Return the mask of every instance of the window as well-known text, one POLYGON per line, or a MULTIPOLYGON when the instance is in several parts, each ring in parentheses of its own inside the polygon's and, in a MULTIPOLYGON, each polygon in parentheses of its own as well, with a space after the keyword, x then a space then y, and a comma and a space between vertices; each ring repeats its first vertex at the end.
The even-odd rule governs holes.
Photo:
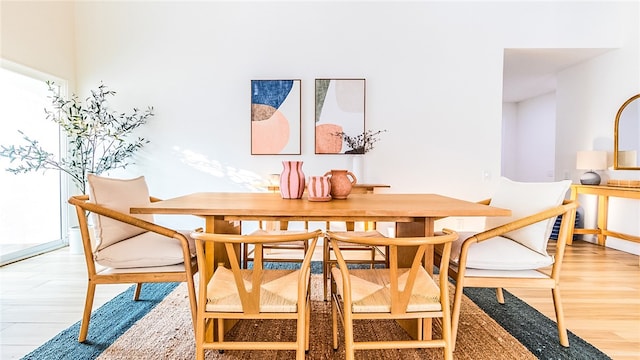
MULTIPOLYGON (((64 245, 62 233, 62 210, 61 175, 58 171, 32 172, 17 175, 4 170, 13 165, 7 158, 0 158, 0 224, 0 230, 3 235, 0 239, 0 265, 50 250, 64 245)), ((45 76, 34 71, 4 62, 0 68, 0 146, 24 144, 20 130, 29 137, 38 141, 46 150, 60 155, 60 132, 58 126, 46 118, 44 108, 50 106, 45 76)))

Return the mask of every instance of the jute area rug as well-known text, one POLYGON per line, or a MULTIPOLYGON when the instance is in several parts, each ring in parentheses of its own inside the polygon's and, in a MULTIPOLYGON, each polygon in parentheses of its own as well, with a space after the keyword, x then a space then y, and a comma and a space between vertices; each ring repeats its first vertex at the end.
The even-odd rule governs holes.
MULTIPOLYGON (((98 359, 195 359, 195 342, 185 284, 181 284, 148 314, 134 325, 99 356, 98 359)), ((461 319, 454 356, 457 359, 489 360, 504 359, 538 359, 533 354, 465 296, 463 300, 461 319)), ((344 359, 344 344, 341 325, 339 329, 339 351, 333 351, 332 346, 330 302, 322 301, 321 287, 321 275, 312 275, 312 308, 310 338, 310 350, 306 359, 344 359)), ((295 323, 291 321, 261 321, 241 321, 233 327, 227 335, 228 339, 257 341, 277 338, 290 340, 295 338, 295 323)), ((393 321, 364 321, 357 321, 355 330, 356 340, 397 339, 408 339, 407 333, 393 321)), ((356 351, 356 359, 443 359, 442 349, 395 349, 393 350, 378 350, 356 351)), ((280 359, 295 358, 293 351, 227 351, 223 354, 208 349, 206 359, 280 359)), ((440 337, 440 321, 434 320, 434 337, 440 337)))

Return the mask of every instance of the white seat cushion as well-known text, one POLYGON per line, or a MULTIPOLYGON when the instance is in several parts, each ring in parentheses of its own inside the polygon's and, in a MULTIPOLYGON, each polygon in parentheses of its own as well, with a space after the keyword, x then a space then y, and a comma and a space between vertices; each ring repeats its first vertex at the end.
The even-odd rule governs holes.
MULTIPOLYGON (((100 265, 113 268, 136 268, 165 266, 179 264, 184 262, 183 252, 179 240, 151 232, 144 233, 116 243, 95 252, 94 255, 95 261, 100 265)), ((180 232, 186 235, 190 243, 191 256, 195 256, 195 251, 194 240, 189 237, 187 232, 180 232)))
MULTIPOLYGON (((90 202, 122 213, 129 214, 131 207, 138 206, 145 206, 150 204, 149 192, 144 176, 132 179, 113 179, 89 174, 88 177, 90 202)), ((94 214, 93 218, 95 233, 94 251, 98 251, 118 242, 135 236, 145 232, 145 230, 104 216, 99 216, 94 214)), ((131 215, 149 222, 154 222, 153 215, 141 215, 131 215)))
MULTIPOLYGON (((468 251, 466 268, 497 270, 527 270, 536 269, 548 266, 554 264, 554 256, 544 255, 530 249, 511 239, 499 236, 471 245, 468 251)), ((462 242, 477 233, 469 232, 458 232, 459 238, 452 243, 451 256, 451 262, 458 265, 462 242)))
MULTIPOLYGON (((500 181, 496 192, 492 198, 490 205, 496 207, 510 209, 513 214, 509 217, 487 217, 485 229, 490 229, 527 216, 561 205, 571 184, 570 179, 557 182, 516 182, 503 177, 500 181)), ((555 216, 532 225, 506 233, 503 235, 543 255, 547 255, 546 248, 552 230, 555 216)))
POLYGON ((516 278, 525 278, 529 279, 536 278, 542 279, 551 277, 549 274, 542 271, 534 270, 496 270, 478 269, 474 269, 468 268, 465 273, 465 277, 492 277, 499 278, 497 277, 516 278))

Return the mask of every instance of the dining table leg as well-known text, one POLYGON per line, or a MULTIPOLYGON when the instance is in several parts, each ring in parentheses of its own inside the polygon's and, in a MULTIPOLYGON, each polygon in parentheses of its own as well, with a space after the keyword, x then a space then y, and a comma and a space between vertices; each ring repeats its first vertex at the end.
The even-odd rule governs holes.
MULTIPOLYGON (((205 281, 205 284, 209 282, 217 265, 222 263, 229 267, 229 257, 223 244, 214 244, 209 242, 205 244, 206 269, 199 269, 200 275, 200 281, 205 281)), ((210 233, 235 234, 241 234, 241 229, 240 222, 232 222, 225 220, 221 217, 211 216, 205 217, 205 232, 210 233)), ((207 341, 212 341, 217 335, 217 322, 211 320, 208 324, 205 334, 207 341)), ((231 329, 237 320, 226 319, 224 323, 224 329, 231 329)), ((235 251, 239 261, 240 250, 240 246, 236 245, 235 251)))
MULTIPOLYGON (((411 222, 400 222, 396 223, 396 237, 430 236, 434 236, 434 218, 421 218, 411 222)), ((432 319, 428 318, 423 321, 424 326, 419 326, 418 322, 412 319, 408 320, 396 320, 405 330, 411 336, 415 339, 420 339, 420 328, 422 328, 424 339, 432 339, 432 319)), ((402 247, 404 249, 399 249, 398 258, 398 267, 411 267, 417 248, 402 247)), ((425 252, 424 261, 425 268, 430 275, 433 275, 434 251, 433 246, 429 246, 425 252)))

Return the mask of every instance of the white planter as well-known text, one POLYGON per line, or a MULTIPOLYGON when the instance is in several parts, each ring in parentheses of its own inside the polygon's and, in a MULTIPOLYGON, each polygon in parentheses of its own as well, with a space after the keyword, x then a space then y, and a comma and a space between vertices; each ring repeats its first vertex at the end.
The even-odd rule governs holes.
POLYGON ((351 172, 356 176, 358 185, 359 184, 361 184, 365 183, 364 174, 364 155, 352 155, 352 161, 351 172))
POLYGON ((79 227, 75 226, 74 227, 70 227, 68 231, 69 251, 72 254, 83 254, 83 250, 82 239, 79 227))

